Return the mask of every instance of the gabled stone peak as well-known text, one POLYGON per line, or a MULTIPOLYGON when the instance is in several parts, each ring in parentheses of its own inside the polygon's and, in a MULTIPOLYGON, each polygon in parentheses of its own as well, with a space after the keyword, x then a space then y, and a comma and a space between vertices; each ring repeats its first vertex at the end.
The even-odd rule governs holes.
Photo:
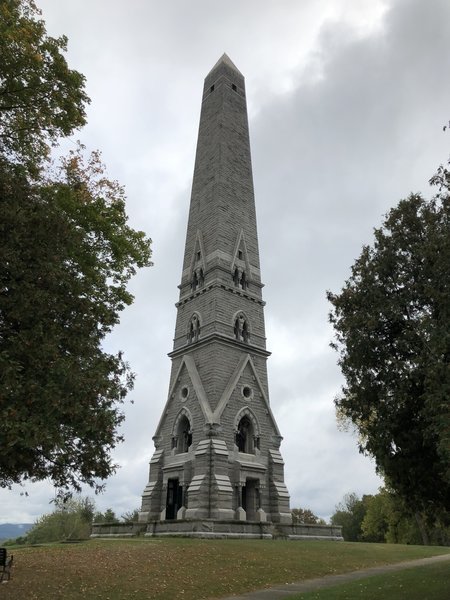
POLYGON ((242 76, 242 74, 229 57, 226 53, 224 53, 211 70, 208 74, 209 75, 213 72, 222 64, 224 64, 235 71, 241 76, 242 76))

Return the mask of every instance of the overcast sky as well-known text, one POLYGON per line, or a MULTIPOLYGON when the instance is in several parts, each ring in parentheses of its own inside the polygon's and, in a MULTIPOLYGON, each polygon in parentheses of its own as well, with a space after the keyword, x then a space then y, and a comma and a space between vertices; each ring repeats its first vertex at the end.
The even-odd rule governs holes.
MULTIPOLYGON (((346 492, 375 493, 381 482, 371 461, 358 453, 356 435, 337 430, 333 400, 343 385, 335 354, 329 347, 333 332, 327 321, 326 289, 338 291, 350 273, 350 267, 388 210, 412 191, 432 195, 428 182, 438 165, 448 158, 450 137, 441 130, 450 117, 450 3, 446 0, 200 0, 58 0, 37 0, 51 36, 66 34, 69 39, 68 63, 87 76, 87 91, 93 102, 88 108, 88 125, 72 139, 81 139, 88 149, 101 149, 110 176, 126 185, 130 223, 152 237, 154 267, 140 272, 130 284, 136 302, 123 313, 121 324, 107 342, 108 351, 123 350, 137 376, 132 404, 126 403, 125 441, 114 455, 121 468, 107 483, 106 493, 95 498, 99 509, 113 508, 118 515, 140 506, 140 496, 148 478, 148 463, 153 451, 152 438, 166 400, 176 312, 198 127, 203 79, 224 51, 246 77, 252 155, 265 308, 271 405, 284 439, 281 447, 292 507, 307 507, 327 519, 346 492)), ((52 486, 42 483, 11 491, 0 491, 0 522, 28 522, 51 510, 52 486)))

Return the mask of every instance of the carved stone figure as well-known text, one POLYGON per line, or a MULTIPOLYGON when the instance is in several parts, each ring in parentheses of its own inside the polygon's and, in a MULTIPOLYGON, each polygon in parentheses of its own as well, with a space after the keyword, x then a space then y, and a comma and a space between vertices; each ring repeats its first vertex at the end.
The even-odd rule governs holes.
POLYGON ((192 316, 189 324, 189 328, 187 337, 188 343, 197 342, 199 338, 200 334, 200 321, 198 316, 195 312, 192 316))
POLYGON ((248 326, 244 315, 241 313, 236 317, 234 332, 235 330, 235 336, 237 340, 243 342, 248 343, 249 337, 248 326))

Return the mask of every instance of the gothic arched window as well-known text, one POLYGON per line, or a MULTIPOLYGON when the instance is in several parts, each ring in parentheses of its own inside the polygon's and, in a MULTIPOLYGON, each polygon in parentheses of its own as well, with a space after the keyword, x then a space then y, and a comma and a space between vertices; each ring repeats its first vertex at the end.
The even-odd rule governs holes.
POLYGON ((244 415, 239 422, 237 429, 235 438, 235 442, 239 452, 250 453, 254 453, 255 443, 255 434, 252 422, 247 415, 244 415))
POLYGON ((172 439, 172 445, 175 449, 175 453, 178 454, 188 452, 189 448, 192 444, 192 436, 191 425, 189 419, 184 413, 179 419, 174 437, 172 439))

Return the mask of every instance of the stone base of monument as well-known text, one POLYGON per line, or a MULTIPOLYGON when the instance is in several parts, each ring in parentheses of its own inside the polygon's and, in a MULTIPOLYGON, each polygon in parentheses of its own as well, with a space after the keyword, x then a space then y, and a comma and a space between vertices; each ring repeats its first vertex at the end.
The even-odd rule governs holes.
POLYGON ((131 537, 142 535, 149 537, 179 537, 202 538, 280 539, 301 540, 320 540, 343 541, 341 527, 329 525, 290 524, 274 523, 267 521, 238 521, 206 519, 176 519, 178 520, 155 521, 147 523, 120 524, 111 524, 105 523, 93 525, 91 538, 131 537))
POLYGON ((139 523, 95 523, 92 525, 91 538, 103 538, 120 537, 124 538, 127 537, 136 537, 144 533, 146 529, 146 524, 139 523))

